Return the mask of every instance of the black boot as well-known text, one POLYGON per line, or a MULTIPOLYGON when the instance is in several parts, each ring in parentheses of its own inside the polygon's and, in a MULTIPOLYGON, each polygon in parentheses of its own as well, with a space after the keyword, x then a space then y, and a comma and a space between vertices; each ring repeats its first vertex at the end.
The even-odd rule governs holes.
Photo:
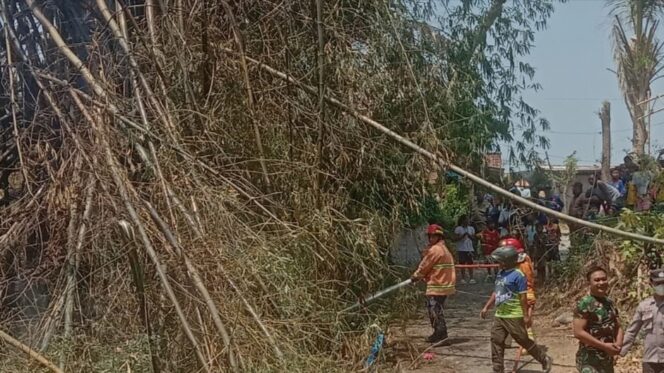
POLYGON ((434 344, 435 344, 443 341, 447 339, 448 337, 446 333, 435 332, 425 340, 429 343, 434 344))

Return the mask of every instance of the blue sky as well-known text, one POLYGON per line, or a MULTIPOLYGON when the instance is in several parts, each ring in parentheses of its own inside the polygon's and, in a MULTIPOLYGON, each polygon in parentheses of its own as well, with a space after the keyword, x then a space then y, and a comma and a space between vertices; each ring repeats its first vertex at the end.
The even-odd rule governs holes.
MULTIPOLYGON (((537 92, 527 92, 525 96, 529 103, 540 110, 543 116, 551 122, 551 131, 546 134, 552 143, 549 152, 552 164, 561 164, 565 156, 575 151, 580 164, 593 164, 601 158, 601 124, 597 114, 603 100, 611 102, 612 128, 612 164, 621 163, 627 149, 631 148, 631 121, 620 92, 615 74, 607 69, 614 69, 611 33, 611 19, 605 0, 569 0, 569 2, 555 5, 557 9, 548 23, 548 29, 536 33, 535 46, 527 60, 536 68, 535 80, 542 84, 543 89, 537 92)), ((664 113, 653 114, 651 139, 653 152, 664 146, 664 113)), ((664 78, 652 86, 653 96, 664 93, 664 78)), ((664 99, 655 103, 655 108, 664 108, 664 99)), ((664 32, 660 32, 660 39, 664 39, 664 32)))

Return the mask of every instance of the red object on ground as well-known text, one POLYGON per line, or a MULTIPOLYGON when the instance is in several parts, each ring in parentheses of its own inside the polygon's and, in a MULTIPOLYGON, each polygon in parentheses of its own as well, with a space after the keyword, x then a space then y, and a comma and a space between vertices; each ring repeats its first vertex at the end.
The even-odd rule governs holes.
POLYGON ((430 361, 434 360, 435 356, 435 354, 431 352, 427 352, 423 354, 423 360, 428 361, 430 361))

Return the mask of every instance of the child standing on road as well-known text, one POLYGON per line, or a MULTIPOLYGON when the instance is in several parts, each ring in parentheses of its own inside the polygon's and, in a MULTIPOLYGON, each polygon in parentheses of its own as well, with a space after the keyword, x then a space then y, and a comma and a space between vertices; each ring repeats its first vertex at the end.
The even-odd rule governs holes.
POLYGON ((504 360, 505 340, 509 334, 514 340, 541 364, 544 372, 550 372, 552 367, 552 358, 546 355, 543 348, 539 346, 528 336, 527 327, 531 325, 531 319, 528 313, 527 294, 527 281, 525 275, 517 269, 519 256, 515 248, 511 246, 502 246, 493 251, 492 258, 500 264, 501 270, 497 276, 494 292, 480 313, 480 318, 486 318, 489 309, 496 305, 496 310, 491 335, 491 351, 494 373, 504 373, 504 360))

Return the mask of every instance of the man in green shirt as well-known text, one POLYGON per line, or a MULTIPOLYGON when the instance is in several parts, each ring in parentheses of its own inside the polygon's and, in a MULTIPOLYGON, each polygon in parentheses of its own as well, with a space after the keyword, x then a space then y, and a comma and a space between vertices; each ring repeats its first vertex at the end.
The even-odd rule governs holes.
POLYGON ((579 373, 614 373, 614 357, 620 353, 623 341, 623 331, 619 323, 618 312, 613 303, 608 297, 608 279, 607 272, 602 267, 594 266, 586 274, 590 289, 589 294, 580 299, 575 308, 573 326, 574 335, 579 341, 579 347, 576 357, 577 369, 579 373))

